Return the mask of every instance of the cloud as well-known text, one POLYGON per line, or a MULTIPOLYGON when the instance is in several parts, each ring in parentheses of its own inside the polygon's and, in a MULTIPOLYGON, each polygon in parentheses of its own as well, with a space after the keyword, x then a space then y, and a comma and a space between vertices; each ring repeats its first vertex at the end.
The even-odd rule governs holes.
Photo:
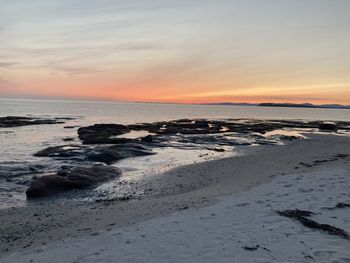
POLYGON ((0 62, 0 68, 6 68, 11 67, 18 64, 19 63, 13 62, 0 62))
MULTIPOLYGON (((23 59, 20 64, 20 68, 25 69, 49 69, 67 74, 71 76, 81 74, 85 74, 98 73, 111 66, 117 65, 116 60, 120 60, 123 56, 119 56, 119 54, 128 54, 126 60, 136 57, 140 59, 146 55, 139 56, 135 54, 163 51, 166 50, 165 46, 151 41, 139 42, 126 42, 122 43, 100 44, 94 44, 90 45, 67 44, 64 46, 40 47, 16 47, 15 50, 16 55, 8 56, 7 60, 10 58, 18 60, 19 59, 23 59), (29 59, 34 57, 36 59, 29 59)), ((7 68, 18 64, 20 63, 4 62, 0 63, 0 68, 7 68)), ((124 61, 123 64, 128 63, 128 61, 124 61)))
POLYGON ((52 69, 65 73, 72 77, 79 74, 85 74, 102 72, 102 71, 85 67, 86 68, 82 67, 67 66, 61 65, 57 65, 55 66, 51 66, 52 69))
POLYGON ((36 57, 35 61, 41 61, 43 66, 47 67, 47 66, 51 67, 55 63, 67 63, 83 61, 95 61, 95 58, 108 57, 118 53, 143 52, 157 51, 166 50, 166 47, 160 44, 151 42, 126 42, 122 43, 100 44, 69 44, 47 47, 20 47, 12 48, 13 52, 17 54, 16 56, 27 57, 36 57))

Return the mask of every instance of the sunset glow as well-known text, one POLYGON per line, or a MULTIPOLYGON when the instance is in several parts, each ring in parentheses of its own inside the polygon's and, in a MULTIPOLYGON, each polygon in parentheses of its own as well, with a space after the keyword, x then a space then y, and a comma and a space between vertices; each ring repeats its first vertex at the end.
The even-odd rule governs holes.
POLYGON ((295 1, 225 0, 220 1, 186 0, 115 1, 57 0, 38 1, 11 0, 0 3, 0 97, 15 98, 75 99, 195 103, 218 102, 298 102, 350 104, 350 2, 345 0, 332 1, 324 0, 295 1))

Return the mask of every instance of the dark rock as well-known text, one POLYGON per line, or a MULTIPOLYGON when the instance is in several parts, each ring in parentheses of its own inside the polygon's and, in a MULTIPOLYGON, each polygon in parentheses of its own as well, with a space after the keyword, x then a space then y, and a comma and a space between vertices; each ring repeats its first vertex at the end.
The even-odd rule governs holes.
POLYGON ((34 156, 39 157, 71 157, 78 156, 83 154, 85 148, 79 145, 62 145, 64 146, 59 146, 49 147, 34 154, 34 156))
POLYGON ((257 245, 255 246, 244 246, 243 248, 248 251, 255 251, 256 250, 261 246, 257 245))
POLYGON ((110 143, 114 143, 112 142, 114 138, 110 138, 113 136, 116 136, 129 132, 130 130, 127 126, 119 124, 95 124, 95 125, 84 127, 79 128, 77 132, 78 132, 79 138, 80 139, 85 143, 89 144, 110 143), (110 142, 109 139, 113 139, 110 142))
POLYGON ((74 138, 66 137, 68 138, 64 138, 61 140, 67 142, 70 141, 74 141, 74 138))
POLYGON ((200 128, 209 128, 210 126, 210 121, 206 120, 198 120, 194 121, 194 123, 195 127, 200 128))
POLYGON ((87 155, 87 160, 97 162, 102 162, 109 165, 115 162, 124 158, 121 154, 118 153, 118 151, 114 151, 109 149, 103 149, 105 150, 93 151, 87 155))
POLYGON ((295 136, 291 136, 283 135, 278 138, 281 140, 288 141, 292 141, 302 139, 302 137, 295 136))
POLYGON ((117 199, 120 201, 128 201, 134 198, 132 197, 134 196, 128 195, 130 196, 126 196, 120 197, 117 199))
POLYGON ((338 203, 336 206, 336 208, 339 208, 337 209, 342 208, 350 208, 350 204, 343 203, 338 203))
POLYGON ((311 164, 306 163, 302 162, 299 163, 299 164, 305 167, 313 167, 313 165, 311 164))
POLYGON ((105 137, 95 136, 97 137, 92 137, 86 138, 83 140, 83 144, 87 145, 88 144, 123 144, 128 143, 137 142, 137 140, 126 138, 115 138, 105 137))
POLYGON ((66 179, 66 178, 56 174, 48 174, 50 175, 45 175, 35 180, 27 190, 26 193, 27 198, 31 198, 48 196, 52 195, 78 187, 77 183, 66 179))
POLYGON ((324 131, 337 131, 338 129, 337 125, 335 123, 327 122, 323 122, 325 123, 320 123, 319 126, 319 130, 324 131))
POLYGON ((57 117, 53 119, 57 120, 75 120, 79 118, 80 117, 57 117))
POLYGON ((94 185, 100 182, 103 182, 113 178, 120 175, 122 173, 121 172, 118 168, 109 166, 101 165, 102 166, 80 167, 76 168, 71 171, 65 178, 71 181, 77 182, 80 186, 85 187, 93 186, 94 185))
POLYGON ((207 122, 201 121, 195 121, 197 122, 183 123, 171 122, 167 123, 164 127, 157 132, 159 134, 202 134, 217 133, 218 131, 216 128, 215 130, 213 126, 211 129, 209 125, 207 122))
POLYGON ((87 158, 88 160, 93 161, 103 162, 107 164, 111 164, 119 160, 132 157, 137 157, 141 156, 152 155, 156 153, 146 148, 139 144, 133 143, 130 144, 120 145, 114 145, 107 147, 98 147, 93 150, 88 154, 87 158))
POLYGON ((153 136, 152 135, 148 135, 146 136, 141 138, 141 142, 150 143, 154 142, 153 141, 153 136))
POLYGON ((337 154, 335 157, 337 158, 344 159, 350 156, 350 154, 337 154))
POLYGON ((225 152, 225 149, 219 148, 211 148, 210 150, 217 152, 225 152))
POLYGON ((64 123, 61 118, 54 119, 42 118, 23 117, 21 116, 9 116, 5 117, 0 117, 0 128, 7 128, 24 126, 33 125, 52 124, 59 124, 64 123))
POLYGON ((336 203, 338 204, 334 207, 332 207, 324 208, 330 210, 341 209, 346 208, 350 208, 350 204, 344 203, 336 203))
POLYGON ((309 217, 316 214, 310 211, 295 209, 296 210, 291 210, 279 211, 278 213, 283 216, 286 216, 292 218, 305 217, 309 217))
POLYGON ((177 119, 179 120, 175 120, 172 122, 183 123, 190 123, 194 121, 190 119, 177 119))
POLYGON ((80 161, 85 161, 102 162, 109 165, 119 160, 132 157, 151 155, 156 153, 145 147, 139 143, 126 143, 121 145, 99 146, 73 145, 65 145, 61 146, 49 147, 34 154, 34 156, 39 157, 52 157, 71 160, 80 161))
MULTIPOLYGON (((314 129, 321 127, 321 129, 325 128, 324 124, 318 121, 276 120, 263 120, 265 121, 242 119, 214 120, 203 119, 179 119, 181 120, 134 124, 126 126, 118 124, 97 124, 93 126, 86 127, 78 129, 79 138, 86 144, 118 144, 132 142, 132 139, 121 138, 115 137, 121 134, 131 131, 147 131, 158 136, 156 143, 153 136, 152 140, 153 146, 161 146, 162 142, 171 136, 186 135, 214 135, 232 133, 237 133, 246 135, 255 135, 264 134, 275 130, 288 128, 291 129, 297 128, 314 129)), ((337 122, 336 125, 339 129, 350 129, 350 122, 337 122)), ((257 144, 270 144, 277 143, 265 138, 264 142, 262 138, 257 144)), ((147 136, 139 139, 144 143, 151 143, 151 136, 147 136)), ((294 140, 300 138, 292 136, 277 138, 279 140, 294 140)), ((227 140, 222 145, 234 145, 227 140)), ((171 146, 171 143, 167 146, 171 146)), ((329 126, 326 122, 325 124, 329 126)))
POLYGON ((31 186, 26 191, 27 198, 32 198, 48 196, 72 189, 79 188, 85 188, 94 186, 98 184, 106 181, 115 177, 120 176, 121 172, 118 168, 107 166, 93 166, 89 167, 79 167, 74 169, 68 173, 64 176, 57 174, 53 174, 45 175, 39 178, 32 182, 31 186))

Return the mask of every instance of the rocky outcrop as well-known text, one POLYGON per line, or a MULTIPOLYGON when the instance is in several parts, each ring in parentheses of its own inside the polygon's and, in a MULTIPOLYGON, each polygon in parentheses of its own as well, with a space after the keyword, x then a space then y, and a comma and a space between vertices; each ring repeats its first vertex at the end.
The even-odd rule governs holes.
POLYGON ((102 162, 109 165, 119 160, 132 157, 151 155, 155 153, 149 149, 138 143, 124 143, 126 144, 105 146, 103 145, 95 146, 74 144, 68 145, 49 147, 38 152, 33 155, 39 157, 51 157, 70 160, 71 161, 79 162, 87 161, 98 162, 102 162))
POLYGON ((338 126, 334 123, 330 122, 323 122, 325 123, 320 123, 319 126, 319 130, 324 131, 336 131, 338 130, 338 126))
POLYGON ((49 147, 42 150, 34 154, 35 157, 65 157, 67 158, 77 156, 83 156, 87 148, 79 145, 75 145, 71 144, 73 145, 66 145, 49 147))
POLYGON ((54 174, 50 174, 42 176, 33 181, 29 188, 27 189, 26 194, 27 198, 35 198, 49 196, 72 189, 81 188, 93 187, 100 183, 104 182, 121 175, 121 171, 117 168, 109 166, 104 166, 81 167, 76 168, 67 173, 54 174))
POLYGON ((0 117, 0 128, 8 128, 24 126, 33 125, 54 124, 59 124, 64 123, 65 118, 56 118, 52 119, 44 118, 24 117, 20 116, 8 116, 6 117, 0 117))
POLYGON ((79 128, 78 131, 79 139, 83 141, 84 144, 101 144, 118 143, 129 142, 131 141, 126 139, 120 138, 113 138, 111 137, 116 136, 129 132, 130 130, 127 126, 119 124, 95 124, 95 125, 84 127, 79 128))
POLYGON ((148 143, 152 143, 153 141, 153 136, 152 135, 148 135, 144 137, 143 136, 140 140, 142 141, 140 142, 148 143))
POLYGON ((87 145, 90 144, 90 145, 95 144, 122 144, 136 142, 136 140, 127 138, 115 138, 99 136, 94 137, 92 136, 93 137, 83 139, 83 144, 87 145))
POLYGON ((221 120, 199 119, 189 120, 185 118, 180 120, 134 124, 126 126, 118 124, 97 124, 93 126, 86 127, 78 129, 79 138, 86 144, 119 144, 133 141, 140 141, 146 143, 150 143, 154 141, 153 139, 159 139, 159 136, 186 135, 200 135, 233 133, 248 134, 254 133, 263 134, 279 129, 290 129, 299 128, 306 129, 335 130, 339 129, 346 130, 350 130, 350 122, 327 123, 318 121, 279 120, 258 120, 236 119, 221 120), (117 136, 131 131, 146 131, 154 135, 136 139, 121 138, 117 136))
POLYGON ((86 158, 90 161, 101 162, 108 164, 111 164, 119 160, 132 157, 137 157, 141 156, 152 155, 156 153, 146 148, 139 144, 129 143, 130 144, 118 145, 114 145, 107 147, 97 147, 92 150, 88 153, 86 158))

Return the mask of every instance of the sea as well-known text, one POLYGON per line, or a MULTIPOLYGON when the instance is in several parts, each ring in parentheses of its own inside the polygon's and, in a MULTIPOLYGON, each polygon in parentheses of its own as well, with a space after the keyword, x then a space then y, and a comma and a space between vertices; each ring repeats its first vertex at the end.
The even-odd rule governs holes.
MULTIPOLYGON (((12 99, 0 99, 0 116, 25 116, 55 118, 62 117, 73 118, 64 124, 28 126, 11 128, 0 128, 0 208, 28 205, 25 196, 25 185, 15 180, 8 180, 5 175, 7 171, 13 171, 28 163, 36 163, 51 160, 34 157, 33 154, 49 146, 64 145, 62 139, 69 137, 77 138, 76 129, 65 129, 64 126, 86 126, 98 123, 111 123, 130 124, 150 122, 200 118, 209 119, 233 119, 237 118, 278 120, 283 119, 338 121, 350 121, 350 110, 340 109, 293 108, 217 105, 203 105, 144 103, 109 102, 91 101, 79 101, 12 99)), ((133 179, 150 174, 159 174, 176 166, 234 155, 238 153, 234 150, 227 153, 209 153, 198 150, 186 151, 186 155, 181 150, 169 149, 163 149, 156 155, 127 159, 115 164, 123 170, 123 176, 133 179)), ((101 191, 107 192, 114 187, 110 184, 98 188, 95 192, 101 195, 101 191)))

